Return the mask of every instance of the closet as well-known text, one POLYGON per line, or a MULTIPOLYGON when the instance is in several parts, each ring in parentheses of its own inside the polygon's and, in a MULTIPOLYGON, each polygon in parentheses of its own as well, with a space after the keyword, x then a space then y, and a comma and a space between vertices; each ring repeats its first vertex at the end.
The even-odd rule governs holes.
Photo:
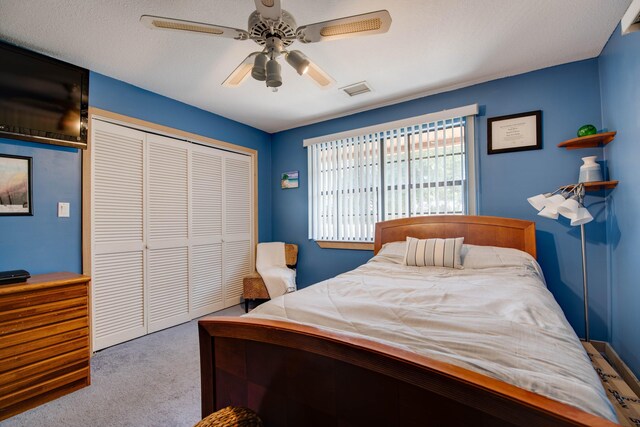
POLYGON ((242 292, 242 277, 252 272, 253 176, 251 156, 176 139, 99 120, 93 118, 91 132, 92 190, 91 247, 92 261, 92 331, 94 351, 210 313, 239 303, 242 292))

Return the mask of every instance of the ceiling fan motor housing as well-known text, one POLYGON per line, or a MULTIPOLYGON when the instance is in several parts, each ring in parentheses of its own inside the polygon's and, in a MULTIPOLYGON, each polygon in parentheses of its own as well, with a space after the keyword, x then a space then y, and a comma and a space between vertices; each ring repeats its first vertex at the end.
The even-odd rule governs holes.
POLYGON ((287 47, 295 41, 296 35, 296 30, 297 26, 294 17, 288 12, 282 9, 280 19, 276 20, 266 19, 262 17, 258 11, 254 11, 250 16, 248 22, 248 30, 250 34, 250 38, 263 47, 269 38, 276 37, 282 41, 283 47, 287 47))
POLYGON ((266 44, 265 48, 266 52, 271 58, 275 58, 279 56, 282 52, 285 45, 283 41, 279 38, 274 36, 275 37, 270 37, 266 40, 266 44))

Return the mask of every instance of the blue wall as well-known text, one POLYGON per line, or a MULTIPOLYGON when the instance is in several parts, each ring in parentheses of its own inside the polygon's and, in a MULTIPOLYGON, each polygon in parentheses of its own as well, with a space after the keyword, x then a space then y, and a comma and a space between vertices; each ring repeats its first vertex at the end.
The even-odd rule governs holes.
POLYGON ((621 358, 640 376, 640 280, 640 264, 637 259, 640 236, 639 218, 640 206, 640 197, 635 186, 640 176, 640 87, 637 80, 640 75, 640 32, 632 33, 622 38, 619 26, 614 32, 599 59, 601 84, 603 125, 611 130, 618 131, 615 140, 606 147, 605 152, 611 177, 620 181, 618 187, 613 191, 608 199, 608 235, 610 254, 610 268, 612 288, 611 315, 612 319, 611 342, 621 358))
MULTIPOLYGON (((34 215, 30 217, 0 216, 0 270, 25 269, 34 274, 58 271, 82 272, 81 227, 81 154, 79 150, 7 139, 0 139, 0 154, 13 154, 33 157, 33 195, 34 215), (57 201, 71 202, 71 218, 57 218, 57 201)), ((90 74, 90 105, 103 109, 258 150, 259 241, 271 241, 271 162, 270 135, 251 127, 139 88, 97 73, 90 74)))
POLYGON ((0 216, 0 271, 20 269, 25 269, 32 274, 60 271, 81 272, 81 153, 76 149, 0 138, 0 154, 8 154, 32 157, 32 194, 33 216, 0 216), (57 202, 70 202, 70 218, 57 218, 57 202))
MULTIPOLYGON (((539 217, 526 201, 526 197, 552 190, 561 185, 577 181, 581 157, 592 154, 602 156, 602 149, 571 151, 556 148, 557 143, 575 136, 576 130, 585 123, 591 123, 600 129, 601 125, 598 61, 594 59, 550 68, 398 104, 274 134, 272 150, 273 239, 300 244, 298 283, 303 287, 338 274, 363 263, 373 255, 370 251, 320 249, 314 242, 307 240, 307 152, 302 146, 303 139, 476 103, 481 106, 481 114, 477 121, 476 135, 479 158, 479 214, 512 217, 536 221, 539 260, 544 270, 548 285, 579 335, 583 334, 581 258, 579 229, 571 227, 566 220, 555 221, 539 217), (486 118, 528 111, 542 109, 543 150, 487 155, 486 118), (279 173, 290 170, 300 170, 300 188, 280 190, 279 173)), ((604 204, 601 198, 588 197, 588 201, 597 220, 587 226, 589 262, 591 334, 594 339, 608 339, 609 301, 606 267, 606 234, 604 204)))

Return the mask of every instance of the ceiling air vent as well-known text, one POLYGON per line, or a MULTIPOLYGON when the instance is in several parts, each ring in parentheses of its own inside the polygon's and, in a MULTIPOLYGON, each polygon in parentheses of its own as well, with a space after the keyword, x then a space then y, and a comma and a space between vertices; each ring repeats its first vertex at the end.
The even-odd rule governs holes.
POLYGON ((622 18, 621 22, 621 26, 622 34, 625 35, 632 32, 640 31, 640 0, 634 0, 631 4, 626 12, 622 18))
POLYGON ((341 88, 346 94, 352 97, 358 95, 364 94, 372 91, 372 90, 368 83, 363 81, 363 82, 356 83, 345 87, 341 88))

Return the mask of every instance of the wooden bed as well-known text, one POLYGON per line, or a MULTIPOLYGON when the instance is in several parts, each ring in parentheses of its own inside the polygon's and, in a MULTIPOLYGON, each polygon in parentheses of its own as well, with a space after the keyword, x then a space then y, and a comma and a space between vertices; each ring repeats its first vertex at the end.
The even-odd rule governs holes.
MULTIPOLYGON (((377 342, 289 322, 235 317, 231 318, 218 317, 199 320, 202 402, 202 417, 228 405, 249 407, 259 414, 267 426, 385 426, 466 425, 499 426, 517 425, 528 426, 610 426, 615 424, 575 408, 472 371, 377 342)), ((375 253, 387 242, 404 240, 407 235, 420 238, 439 237, 465 237, 465 243, 516 248, 536 256, 535 223, 527 221, 494 217, 468 216, 431 216, 388 221, 376 224, 375 253)))

